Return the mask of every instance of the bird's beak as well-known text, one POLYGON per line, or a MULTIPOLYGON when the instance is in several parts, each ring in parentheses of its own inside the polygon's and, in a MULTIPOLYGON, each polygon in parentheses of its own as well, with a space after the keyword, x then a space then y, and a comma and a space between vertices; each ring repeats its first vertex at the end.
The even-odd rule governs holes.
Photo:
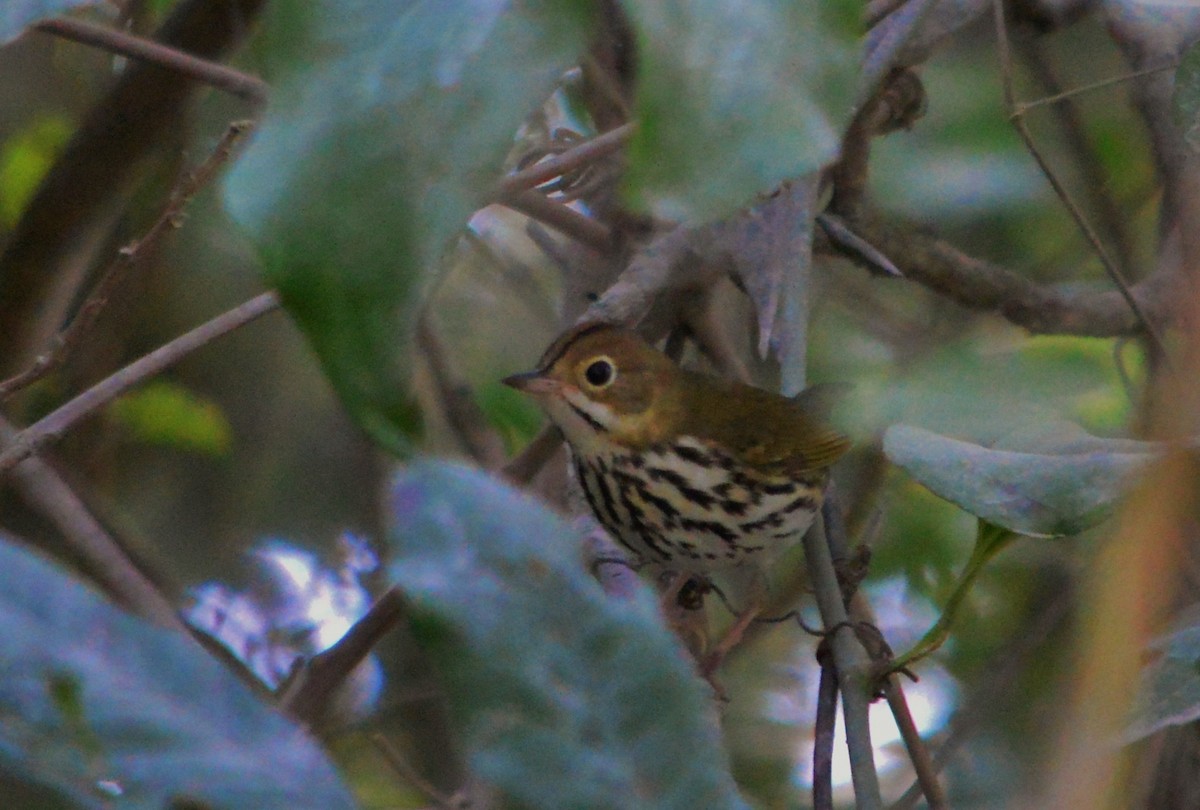
POLYGON ((560 389, 560 383, 538 371, 532 371, 509 376, 503 379, 502 383, 524 393, 535 395, 541 395, 553 393, 560 389))

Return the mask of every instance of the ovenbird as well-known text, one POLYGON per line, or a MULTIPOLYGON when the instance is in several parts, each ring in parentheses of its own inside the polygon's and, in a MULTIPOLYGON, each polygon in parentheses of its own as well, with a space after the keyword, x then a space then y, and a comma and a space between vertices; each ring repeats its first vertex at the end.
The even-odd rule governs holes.
POLYGON ((505 378, 504 383, 535 397, 568 442, 579 481, 594 514, 607 531, 635 557, 635 564, 677 574, 677 581, 714 574, 739 576, 752 592, 750 603, 715 652, 714 666, 761 609, 763 571, 808 530, 823 499, 829 466, 849 448, 848 439, 819 420, 812 396, 791 399, 753 387, 686 370, 631 331, 608 323, 587 323, 567 331, 547 349, 534 371, 505 378))

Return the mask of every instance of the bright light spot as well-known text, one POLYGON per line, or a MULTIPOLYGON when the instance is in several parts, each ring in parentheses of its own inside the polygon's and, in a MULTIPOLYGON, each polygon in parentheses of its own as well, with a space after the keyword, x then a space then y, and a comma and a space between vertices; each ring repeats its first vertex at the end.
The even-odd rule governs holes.
POLYGON ((255 556, 275 567, 288 578, 298 591, 309 588, 313 580, 316 563, 312 555, 304 552, 287 548, 278 542, 274 542, 269 547, 255 552, 255 556))
MULTIPOLYGON (((191 590, 192 603, 185 611, 186 620, 223 643, 270 687, 278 686, 291 671, 297 659, 317 654, 335 644, 370 607, 370 595, 360 582, 361 575, 378 567, 378 560, 366 542, 349 534, 340 539, 338 558, 333 565, 325 565, 312 554, 278 539, 265 542, 249 553, 260 575, 246 592, 238 592, 221 583, 207 583, 191 590)), ((374 702, 382 685, 382 673, 373 657, 363 663, 360 681, 347 684, 347 691, 353 694, 352 702, 364 708, 374 702)))

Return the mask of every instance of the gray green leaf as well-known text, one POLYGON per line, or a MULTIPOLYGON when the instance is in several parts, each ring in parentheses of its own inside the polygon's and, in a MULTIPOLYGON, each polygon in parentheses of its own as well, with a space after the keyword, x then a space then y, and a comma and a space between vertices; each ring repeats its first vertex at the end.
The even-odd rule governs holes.
POLYGON ((472 469, 424 460, 402 473, 393 489, 390 576, 410 600, 414 632, 439 671, 474 773, 499 792, 511 806, 530 808, 742 808, 718 736, 707 687, 696 676, 678 643, 661 624, 651 595, 628 601, 608 599, 580 564, 579 539, 564 522, 531 499, 472 469))
POLYGON ((258 135, 227 180, 226 205, 257 243, 268 279, 313 346, 333 384, 356 420, 379 442, 401 451, 415 426, 409 390, 409 355, 414 313, 423 288, 438 269, 443 249, 491 194, 516 131, 585 48, 591 4, 585 0, 540 0, 524 3, 496 0, 412 0, 403 2, 324 0, 309 15, 320 38, 310 45, 307 69, 283 81, 258 135))
POLYGON ((257 698, 251 690, 189 638, 129 616, 51 564, 7 542, 0 542, 0 790, 6 808, 123 808, 159 810, 174 801, 190 800, 218 807, 332 810, 355 807, 328 760, 307 734, 257 698))
POLYGON ((854 46, 856 32, 838 16, 843 4, 815 4, 789 0, 731 4, 722 0, 627 0, 624 5, 636 33, 639 73, 635 113, 640 125, 629 150, 628 195, 634 204, 663 217, 695 223, 718 219, 751 203, 755 195, 768 192, 784 180, 813 172, 835 156, 838 129, 851 115, 857 68, 854 46))
POLYGON ((884 435, 884 451, 889 459, 934 493, 992 524, 1019 533, 1037 536, 1059 536, 1079 533, 1104 519, 1125 492, 1132 478, 1157 456, 1157 445, 1123 439, 1108 439, 1092 436, 1073 426, 1053 423, 1011 435, 989 448, 907 425, 891 426, 884 435))

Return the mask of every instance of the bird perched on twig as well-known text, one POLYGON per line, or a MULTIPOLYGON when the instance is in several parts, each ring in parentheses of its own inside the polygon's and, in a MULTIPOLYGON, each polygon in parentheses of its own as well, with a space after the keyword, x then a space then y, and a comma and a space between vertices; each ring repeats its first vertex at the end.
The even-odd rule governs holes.
POLYGON ((689 578, 722 575, 748 596, 732 628, 701 663, 702 672, 709 677, 764 605, 765 570, 807 531, 822 502, 830 465, 849 448, 849 439, 825 424, 814 388, 792 399, 747 385, 685 370, 630 330, 606 323, 587 323, 567 331, 547 349, 534 371, 508 377, 503 382, 534 397, 563 433, 571 449, 578 480, 598 521, 633 557, 636 565, 675 575, 671 599, 689 578))

